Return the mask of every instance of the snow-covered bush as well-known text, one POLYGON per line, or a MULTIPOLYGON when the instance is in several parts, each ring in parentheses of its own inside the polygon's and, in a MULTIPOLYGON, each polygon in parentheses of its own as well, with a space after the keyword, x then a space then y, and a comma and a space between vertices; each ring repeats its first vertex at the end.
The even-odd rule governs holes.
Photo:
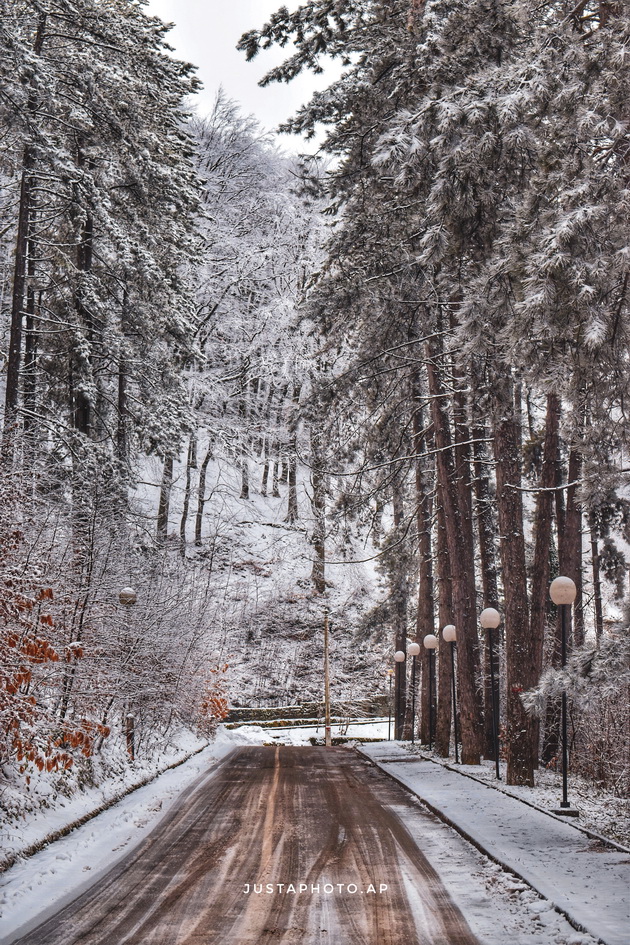
POLYGON ((621 796, 630 795, 630 759, 627 752, 630 739, 630 628, 627 620, 604 635, 599 647, 586 646, 576 651, 569 659, 565 668, 548 668, 535 688, 523 695, 523 702, 530 713, 543 718, 548 704, 559 704, 563 691, 567 694, 569 713, 570 762, 571 770, 581 773, 621 796))

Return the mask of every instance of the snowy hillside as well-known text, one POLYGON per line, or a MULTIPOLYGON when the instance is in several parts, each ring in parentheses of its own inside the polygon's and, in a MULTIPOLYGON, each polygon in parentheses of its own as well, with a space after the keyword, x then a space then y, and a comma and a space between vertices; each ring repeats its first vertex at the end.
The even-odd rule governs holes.
MULTIPOLYGON (((351 545, 340 549, 331 541, 328 550, 326 600, 314 591, 311 575, 313 560, 310 472, 304 465, 298 467, 298 522, 287 523, 287 485, 279 484, 280 497, 259 494, 260 469, 252 464, 250 498, 239 498, 240 482, 238 470, 225 459, 213 459, 208 468, 201 548, 194 547, 192 521, 188 521, 186 557, 191 567, 199 568, 209 586, 208 636, 221 661, 229 663, 228 682, 231 705, 286 705, 323 699, 323 607, 328 604, 331 633, 331 698, 351 702, 386 690, 386 671, 391 644, 385 631, 376 643, 360 632, 363 618, 384 595, 375 570, 375 549, 355 535, 351 545)), ((169 518, 169 541, 174 555, 179 553, 179 533, 184 492, 185 465, 181 462, 175 464, 169 518)), ((155 516, 161 471, 159 462, 148 462, 135 498, 146 514, 155 516)))

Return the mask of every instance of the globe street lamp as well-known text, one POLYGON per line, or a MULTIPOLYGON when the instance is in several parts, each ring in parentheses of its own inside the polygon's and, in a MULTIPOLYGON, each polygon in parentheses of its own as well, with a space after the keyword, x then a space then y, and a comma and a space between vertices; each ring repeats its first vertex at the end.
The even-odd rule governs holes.
POLYGON ((429 652, 429 749, 432 750, 433 740, 433 733, 434 725, 433 688, 435 672, 435 650, 439 644, 436 636, 432 634, 427 634, 423 640, 423 645, 429 652))
MULTIPOLYGON (((132 762, 135 760, 135 715, 130 712, 125 715, 125 734, 127 751, 132 762)), ((137 595, 136 591, 133 587, 125 586, 119 592, 119 601, 122 606, 133 606, 137 601, 137 595)))
MULTIPOLYGON (((577 591, 574 581, 566 576, 559 576, 550 583, 550 596, 553 603, 560 608, 561 620, 561 664, 564 669, 566 664, 567 648, 567 617, 570 613, 570 609, 575 599, 577 591)), ((562 758, 563 794, 559 813, 576 817, 577 811, 569 809, 570 805, 568 801, 568 750, 567 727, 567 703, 566 690, 562 691, 562 758)))
POLYGON ((488 631, 489 652, 490 660, 492 704, 492 724, 493 746, 495 762, 496 779, 501 780, 499 762, 499 740, 498 736, 499 724, 498 712, 499 708, 498 678, 495 683, 493 643, 493 636, 492 631, 499 626, 501 618, 499 612, 493 608, 485 608, 480 615, 480 623, 482 628, 488 631))
POLYGON ((129 587, 123 587, 119 592, 119 602, 123 605, 131 605, 137 603, 137 595, 136 591, 133 587, 127 586, 129 587))
POLYGON ((412 716, 411 739, 413 745, 415 742, 416 712, 416 665, 417 657, 420 652, 420 647, 416 642, 412 642, 408 647, 407 652, 412 658, 412 716))
POLYGON ((443 628, 442 633, 443 638, 446 642, 450 643, 452 679, 452 692, 453 714, 455 757, 455 763, 459 765, 458 742, 457 707, 456 696, 455 657, 454 656, 456 640, 456 628, 452 623, 443 628))
POLYGON ((394 659, 396 664, 395 691, 395 707, 394 730, 394 739, 400 739, 402 734, 401 729, 401 689, 402 665, 405 659, 405 653, 401 650, 397 650, 394 655, 394 659))

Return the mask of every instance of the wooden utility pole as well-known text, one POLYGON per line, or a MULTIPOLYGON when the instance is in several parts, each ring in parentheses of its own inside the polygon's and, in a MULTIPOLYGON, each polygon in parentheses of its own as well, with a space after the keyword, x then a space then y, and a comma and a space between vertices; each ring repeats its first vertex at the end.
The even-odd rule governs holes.
POLYGON ((331 747, 330 701, 329 655, 329 633, 328 608, 325 608, 324 617, 324 690, 325 712, 325 743, 326 747, 331 747))

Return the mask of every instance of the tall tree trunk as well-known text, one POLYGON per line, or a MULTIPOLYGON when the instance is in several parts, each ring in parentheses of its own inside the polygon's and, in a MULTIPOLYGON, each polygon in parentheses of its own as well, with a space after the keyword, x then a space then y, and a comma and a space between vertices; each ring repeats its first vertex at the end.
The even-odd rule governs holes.
POLYGON ((466 513, 460 507, 459 490, 455 475, 455 466, 447 407, 447 394, 438 367, 439 352, 436 345, 427 344, 426 352, 427 372, 437 455, 436 465, 438 482, 441 492, 450 562, 458 562, 452 573, 453 615, 458 637, 458 672, 462 745, 462 760, 464 764, 479 764, 481 749, 481 706, 476 684, 478 662, 474 549, 470 541, 470 530, 464 521, 466 513))
POLYGON ((190 505, 192 468, 196 468, 196 432, 192 432, 190 438, 187 454, 184 497, 182 513, 180 524, 180 552, 184 558, 186 551, 186 537, 187 523, 190 505))
POLYGON ((250 498, 249 479, 249 469, 247 452, 243 446, 241 449, 240 461, 241 479, 241 487, 240 498, 248 500, 250 498))
MULTIPOLYGON (((450 736, 452 720, 452 672, 450 648, 451 644, 444 641, 441 631, 439 637, 438 704, 436 739, 436 753, 443 757, 448 757, 450 746, 450 736)), ((438 490, 437 529, 437 558, 438 580, 439 620, 440 632, 445 626, 453 622, 452 607, 452 575, 447 543, 443 504, 441 500, 441 490, 438 490)), ((428 691, 426 701, 426 723, 423 715, 423 736, 426 728, 427 742, 429 729, 428 710, 428 691)))
MULTIPOLYGON (((75 377, 74 422, 75 429, 85 436, 90 436, 93 419, 93 406, 91 398, 86 387, 86 381, 92 382, 92 351, 94 343, 95 326, 93 316, 89 306, 85 304, 85 292, 80 284, 76 293, 75 304, 80 323, 84 327, 88 350, 87 358, 82 351, 76 359, 79 382, 77 386, 75 377)), ((88 209, 86 213, 79 242, 76 249, 76 264, 79 273, 91 273, 93 262, 93 247, 94 231, 93 218, 88 209)), ((80 142, 77 153, 77 164, 80 169, 87 164, 82 144, 80 142)), ((74 184, 74 189, 78 205, 78 185, 74 184)), ((88 161, 90 168, 93 162, 88 161)))
MULTIPOLYGON (((36 305, 34 288, 30 285, 27 289, 26 323, 24 354, 23 399, 24 411, 24 432, 28 450, 32 451, 34 445, 33 441, 38 428, 37 417, 37 383, 38 361, 38 338, 36 305)), ((29 258, 29 275, 34 275, 34 265, 29 258)), ((40 298, 38 308, 41 304, 41 293, 40 298)))
MULTIPOLYGON (((429 702, 429 689, 428 678, 430 653, 423 645, 424 636, 434 632, 434 591, 431 535, 432 521, 432 497, 433 485, 431 473, 434 463, 427 455, 427 438, 424 432, 425 420, 423 414, 421 394, 418 377, 414 379, 413 396, 414 409, 413 420, 413 435, 414 441, 416 508, 418 535, 417 545, 418 567, 418 601, 415 640, 420 646, 420 653, 417 659, 416 685, 420 682, 420 699, 416 698, 416 706, 420 716, 420 740, 424 743, 429 742, 429 726, 428 722, 429 702)), ((413 724, 418 725, 414 718, 413 724)))
POLYGON ((590 519, 591 567, 592 565, 593 585, 594 611, 596 639, 599 646, 603 632, 603 614, 600 570, 598 536, 594 518, 591 514, 590 519))
POLYGON ((297 483, 297 433, 299 421, 299 404, 301 392, 301 384, 294 382, 292 398, 292 412, 290 424, 289 454, 287 460, 288 504, 287 515, 285 521, 292 523, 296 522, 298 518, 297 483))
POLYGON ((22 352, 22 339, 24 304, 26 285, 31 207, 32 170, 34 165, 33 150, 27 146, 24 151, 19 204, 13 282, 11 318, 6 383, 5 402, 4 435, 6 439, 15 423, 19 396, 20 367, 22 352))
POLYGON ((312 539, 314 554, 311 577, 317 593, 324 593, 326 589, 325 574, 325 542, 326 526, 325 511, 326 491, 325 458, 321 442, 322 433, 311 428, 311 446, 312 468, 311 478, 312 488, 312 498, 311 502, 314 519, 313 539, 312 539))
POLYGON ((287 513, 285 521, 288 523, 295 523, 298 519, 297 486, 297 461, 296 454, 293 450, 295 443, 291 443, 291 455, 288 464, 288 480, 287 513))
MULTIPOLYGON (((31 145, 27 144, 23 151, 17 226, 15 258, 13 278, 11 315, 5 396, 5 405, 3 443, 3 454, 8 447, 8 439, 15 424, 19 397, 21 352, 22 346, 23 314, 28 268, 29 243, 31 236, 31 228, 33 172, 35 164, 35 151, 31 145)), ((37 27, 33 49, 35 56, 41 56, 45 37, 47 21, 47 13, 39 12, 37 16, 37 27)), ((38 105, 37 91, 32 85, 28 101, 28 110, 34 118, 38 105)))
POLYGON ((164 459, 163 473, 161 482, 159 500, 157 520, 157 535, 158 541, 163 542, 166 540, 168 533, 168 525, 170 505, 170 498, 173 479, 174 458, 172 454, 168 454, 164 459))
POLYGON ((212 442, 210 439, 207 451, 201 464, 199 475, 197 502, 197 507, 195 521, 195 546, 201 547, 202 543, 202 529, 204 508, 206 500, 205 491, 208 465, 213 456, 212 442))
MULTIPOLYGON (((545 709, 544 732, 543 736, 542 759, 547 765, 557 760, 560 748, 560 737, 559 724, 561 709, 560 699, 548 699, 545 709)), ((563 483, 562 466, 559 447, 556 462, 555 488, 555 510, 558 546, 555 564, 555 568, 550 568, 550 576, 554 578, 556 569, 559 574, 562 569, 560 563, 565 532, 566 518, 565 492, 562 487, 563 483)), ((552 666, 558 668, 561 664, 561 652, 562 640, 560 614, 553 605, 550 610, 552 617, 550 624, 552 635, 550 650, 550 661, 552 666)))
MULTIPOLYGON (((407 589, 406 570, 399 559, 393 565, 392 590, 394 621, 395 651, 400 650, 406 654, 407 642, 407 589)), ((395 738, 400 739, 404 737, 404 726, 406 711, 406 698, 407 692, 406 677, 407 661, 400 663, 396 663, 395 694, 395 738)), ((393 517, 396 534, 403 526, 404 514, 402 488, 401 482, 396 478, 393 484, 393 517)))
POLYGON ((128 435, 127 381, 127 368, 125 356, 121 355, 119 360, 118 371, 117 424, 117 437, 116 442, 118 459, 123 469, 127 464, 129 452, 128 435))
POLYGON ((577 497, 578 486, 582 471, 582 457, 578 448, 572 446, 569 453, 568 470, 568 484, 566 502, 566 513, 564 533, 560 546, 560 564, 561 573, 573 579, 577 591, 572 613, 573 646, 583 646, 584 638, 582 548, 582 510, 577 497))
MULTIPOLYGON (((554 392, 547 395, 545 438, 539 491, 537 496, 534 523, 534 554, 531 572, 531 596, 530 629, 534 677, 538 679, 542 673, 545 630, 550 612, 549 588, 550 576, 550 551, 552 531, 554 487, 556 482, 559 443, 560 400, 554 392)), ((535 764, 537 768, 539 741, 539 722, 534 719, 533 723, 536 752, 535 764)))
POLYGON ((127 289, 123 293, 121 312, 121 348, 118 361, 117 431, 116 444, 118 460, 123 470, 127 465, 129 448, 128 437, 129 420, 128 415, 128 393, 127 389, 128 375, 128 359, 126 331, 127 327, 127 289))
MULTIPOLYGON (((488 471, 488 451, 485 443, 487 432, 486 428, 474 405, 475 419, 473 431, 473 446, 475 481, 475 507, 484 608, 491 607, 497 609, 499 605, 494 523, 488 471)), ((482 638, 483 652, 484 758, 494 760, 494 744, 492 710, 493 702, 492 681, 494 669, 495 689, 495 699, 498 699, 499 677, 499 656, 498 647, 494 647, 494 668, 490 665, 491 654, 487 633, 482 638)))
POLYGON ((279 485, 279 461, 280 460, 276 459, 273 464, 272 489, 272 496, 276 498, 280 498, 279 485))
POLYGON ((534 684, 533 651, 530 635, 529 615, 521 485, 521 426, 516 391, 509 378, 494 378, 495 412, 494 445, 496 468, 498 523, 501 537, 500 546, 504 585, 506 589, 504 613, 506 644, 507 681, 506 704, 507 726, 507 783, 534 786, 534 727, 521 702, 520 695, 534 684))
POLYGON ((269 436, 265 435, 263 438, 263 450, 264 462, 260 493, 263 497, 267 496, 269 476, 270 467, 269 454, 269 436))

